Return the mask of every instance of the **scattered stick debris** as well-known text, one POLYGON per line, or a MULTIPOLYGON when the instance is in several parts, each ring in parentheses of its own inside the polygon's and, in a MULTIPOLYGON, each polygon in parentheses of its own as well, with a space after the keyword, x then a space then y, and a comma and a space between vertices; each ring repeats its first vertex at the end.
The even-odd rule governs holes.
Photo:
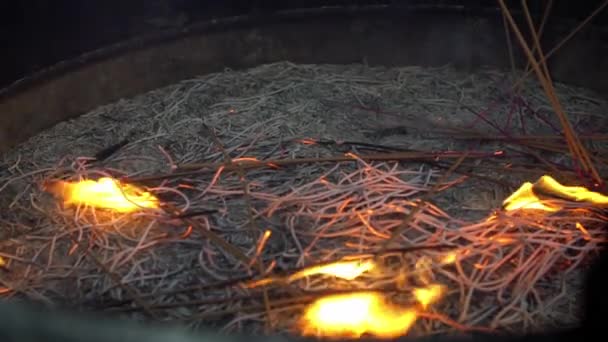
MULTIPOLYGON (((566 157, 570 147, 554 129, 560 125, 539 83, 531 78, 519 81, 518 93, 513 93, 507 75, 487 68, 468 75, 451 68, 373 68, 361 65, 298 65, 284 61, 241 71, 228 71, 188 80, 103 107, 40 134, 7 154, 0 175, 0 203, 9 209, 0 214, 4 231, 0 232, 0 296, 32 299, 43 303, 119 313, 130 318, 180 322, 193 326, 215 326, 226 332, 282 332, 330 337, 425 335, 450 331, 533 330, 548 324, 573 325, 578 319, 572 309, 580 289, 580 273, 599 245, 605 244, 604 196, 580 185, 572 160, 566 157), (61 194, 83 195, 85 184, 96 187, 106 184, 92 196, 66 202, 53 184, 63 184, 61 194), (384 329, 379 320, 395 323, 384 329), (108 204, 120 202, 125 211, 108 204)), ((606 160, 605 123, 600 118, 607 104, 592 92, 554 83, 561 105, 593 161, 606 160)), ((606 175, 606 163, 599 163, 596 172, 606 175)))

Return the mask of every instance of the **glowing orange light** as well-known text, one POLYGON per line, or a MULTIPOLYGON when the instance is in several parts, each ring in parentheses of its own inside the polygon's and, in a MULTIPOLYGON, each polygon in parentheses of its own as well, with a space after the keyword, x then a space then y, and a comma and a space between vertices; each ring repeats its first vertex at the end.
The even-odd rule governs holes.
POLYGON ((177 188, 192 189, 197 189, 193 186, 188 184, 178 184, 177 188))
POLYGON ((375 263, 371 260, 350 260, 346 261, 341 261, 329 264, 310 267, 311 268, 306 268, 288 277, 289 282, 297 280, 308 276, 320 274, 335 276, 335 277, 347 280, 352 280, 358 277, 362 274, 375 268, 375 263))
MULTIPOLYGON (((328 275, 347 280, 352 280, 358 277, 364 273, 375 268, 375 263, 371 260, 345 260, 323 265, 312 266, 301 270, 287 277, 270 277, 252 281, 244 284, 245 287, 251 288, 268 285, 277 282, 292 282, 309 276, 322 274, 324 275, 328 275)), ((269 238, 270 234, 267 235, 269 238)))
POLYGON ((587 240, 591 240, 591 237, 588 231, 580 222, 576 222, 576 227, 583 235, 583 239, 587 240))
POLYGON ((418 315, 414 309, 402 308, 389 304, 381 293, 371 292, 334 295, 321 298, 311 304, 306 310, 300 322, 301 331, 303 335, 334 338, 357 338, 365 334, 369 334, 379 338, 394 338, 404 335, 416 321, 418 315))
POLYGON ((533 184, 529 182, 526 182, 517 190, 506 199, 504 200, 503 205, 503 209, 507 211, 512 211, 521 209, 532 210, 538 210, 550 212, 554 212, 560 209, 559 208, 552 206, 547 205, 543 203, 541 199, 533 192, 533 184))
POLYGON ((190 227, 189 225, 185 232, 181 234, 181 238, 185 239, 191 235, 193 228, 190 224, 190 227))
POLYGON ((545 175, 540 178, 535 184, 536 187, 548 192, 573 201, 586 202, 602 205, 608 205, 608 197, 599 193, 591 191, 584 187, 578 186, 564 186, 549 176, 545 175))
POLYGON ((350 158, 357 159, 362 159, 359 156, 354 153, 350 152, 346 152, 348 153, 345 153, 345 156, 350 158))
POLYGON ((258 245, 257 245, 254 257, 252 257, 250 262, 249 265, 251 267, 261 254, 266 244, 272 233, 270 230, 266 230, 260 239, 258 245))
POLYGON ((6 262, 0 255, 0 267, 2 267, 6 266, 6 262))
POLYGON ((445 265, 454 263, 455 262, 457 257, 457 253, 455 252, 451 252, 442 257, 441 262, 441 263, 445 265))
POLYGON ((155 196, 131 184, 123 184, 118 180, 106 177, 102 177, 96 181, 91 179, 72 182, 54 182, 47 187, 48 191, 63 198, 65 205, 84 205, 104 209, 109 209, 123 213, 131 212, 143 209, 158 208, 160 203, 155 196))
POLYGON ((445 291, 445 287, 441 285, 437 284, 433 284, 423 288, 416 288, 413 293, 416 299, 422 306, 425 310, 429 305, 437 301, 441 298, 445 291))
POLYGON ((243 284, 244 288, 254 288, 262 286, 265 286, 275 282, 280 281, 280 279, 278 278, 263 278, 263 279, 251 281, 243 284))
POLYGON ((544 193, 562 199, 579 202, 587 202, 593 204, 605 206, 608 205, 608 197, 599 193, 591 191, 584 187, 576 186, 564 186, 548 175, 544 175, 533 184, 529 182, 525 183, 516 191, 503 202, 503 208, 508 211, 520 209, 540 210, 550 212, 558 211, 560 208, 555 205, 551 205, 541 200, 537 195, 535 191, 544 193))
POLYGON ((73 254, 77 249, 80 246, 76 243, 72 245, 69 250, 67 254, 69 256, 73 255, 73 254))
POLYGON ((313 145, 317 143, 317 141, 313 139, 307 138, 303 139, 302 139, 297 142, 299 142, 306 145, 313 145))
POLYGON ((255 157, 242 157, 240 158, 235 158, 231 160, 234 162, 259 162, 259 160, 255 157))
POLYGON ((513 238, 507 237, 496 236, 492 237, 488 240, 494 241, 500 244, 509 244, 514 242, 515 241, 513 238))

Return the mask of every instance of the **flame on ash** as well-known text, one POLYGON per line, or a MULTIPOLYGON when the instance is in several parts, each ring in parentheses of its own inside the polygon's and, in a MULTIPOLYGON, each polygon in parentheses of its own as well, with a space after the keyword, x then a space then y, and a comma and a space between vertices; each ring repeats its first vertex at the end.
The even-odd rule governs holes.
POLYGON ((537 210, 552 212, 559 210, 559 208, 542 203, 544 202, 533 192, 533 184, 529 182, 525 182, 523 185, 506 199, 503 202, 503 209, 507 211, 512 211, 520 209, 537 210))
POLYGON ((285 282, 289 283, 309 276, 322 274, 324 275, 328 275, 347 280, 353 280, 355 279, 364 273, 374 269, 377 265, 371 260, 345 260, 322 265, 318 265, 305 268, 297 272, 286 277, 271 277, 249 282, 242 284, 247 288, 252 288, 269 285, 276 282, 285 282))
POLYGON ((415 288, 413 294, 420 306, 405 308, 391 304, 382 293, 374 292, 361 292, 326 296, 317 300, 308 306, 300 322, 302 334, 308 336, 339 338, 358 338, 365 334, 369 334, 379 338, 393 338, 405 335, 416 321, 418 317, 419 310, 427 309, 429 305, 438 301, 445 292, 445 287, 438 284, 433 284, 423 288, 415 288))
POLYGON ((591 191, 584 187, 578 186, 564 186, 548 175, 544 175, 533 184, 529 182, 525 183, 516 191, 503 202, 503 209, 510 211, 520 209, 532 209, 553 212, 557 211, 561 208, 555 205, 551 205, 538 197, 537 193, 542 193, 554 197, 566 200, 578 202, 585 202, 598 205, 608 205, 608 197, 599 193, 591 191))
POLYGON ((549 194, 573 201, 582 202, 587 202, 600 205, 608 205, 608 197, 599 193, 591 191, 584 187, 578 186, 564 186, 548 175, 543 176, 535 183, 535 187, 549 194))
POLYGON ((308 276, 320 274, 335 276, 335 277, 347 280, 352 280, 369 271, 375 268, 375 263, 371 260, 350 260, 346 261, 341 261, 324 265, 314 266, 302 270, 288 277, 289 282, 297 280, 308 276))
POLYGON ((443 295, 445 291, 445 287, 439 284, 433 284, 423 288, 416 288, 413 293, 416 299, 421 305, 425 309, 431 304, 439 300, 443 295))
POLYGON ((110 209, 117 212, 126 213, 144 209, 159 208, 159 200, 153 195, 134 185, 128 184, 124 184, 117 180, 108 177, 104 177, 94 181, 90 179, 71 182, 60 181, 47 185, 47 191, 63 198, 65 205, 84 205, 104 209, 110 209))
POLYGON ((318 299, 307 308, 301 320, 301 332, 306 336, 345 338, 357 338, 365 334, 370 334, 380 338, 392 338, 404 335, 415 322, 418 316, 415 309, 402 308, 389 304, 381 294, 376 292, 359 292, 359 293, 332 295, 318 299))

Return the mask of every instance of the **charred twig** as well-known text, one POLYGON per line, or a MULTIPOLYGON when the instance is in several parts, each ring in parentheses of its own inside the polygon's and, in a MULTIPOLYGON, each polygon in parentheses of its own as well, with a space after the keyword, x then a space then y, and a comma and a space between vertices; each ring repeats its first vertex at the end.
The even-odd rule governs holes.
MULTIPOLYGON (((331 290, 312 291, 298 290, 296 295, 292 295, 286 298, 277 296, 271 300, 271 304, 275 307, 279 307, 288 303, 293 304, 304 304, 325 296, 363 292, 399 293, 406 291, 399 289, 329 289, 331 290)), ((226 303, 257 300, 261 299, 262 291, 248 295, 233 296, 189 301, 185 302, 174 302, 152 305, 151 308, 156 309, 166 309, 184 307, 195 307, 209 305, 228 304, 226 303)), ((142 310, 140 307, 132 306, 128 307, 119 307, 106 310, 112 312, 129 312, 142 310)), ((263 310, 264 306, 259 308, 263 310)))
POLYGON ((433 188, 420 198, 418 200, 418 205, 414 207, 412 211, 403 219, 399 227, 392 232, 390 238, 386 240, 383 244, 381 251, 388 248, 397 238, 408 226, 417 213, 424 209, 426 205, 426 201, 436 193, 442 185, 461 164, 468 155, 465 153, 459 157, 455 163, 443 174, 441 178, 436 184, 433 188))
POLYGON ((414 150, 399 147, 368 143, 363 142, 347 141, 340 141, 324 139, 319 140, 313 139, 298 139, 294 142, 301 143, 307 145, 321 145, 325 146, 346 147, 350 148, 355 147, 361 147, 367 149, 378 151, 408 152, 414 152, 414 150))
MULTIPOLYGON (((199 163, 193 164, 182 165, 178 167, 177 172, 168 174, 139 177, 125 177, 120 180, 135 183, 144 183, 148 182, 216 172, 221 166, 226 171, 232 171, 237 169, 235 165, 226 165, 223 163, 199 163)), ((364 161, 411 161, 416 160, 421 161, 443 159, 451 159, 460 157, 464 153, 460 152, 395 152, 393 153, 387 153, 357 156, 364 161)), ((243 169, 284 167, 301 164, 314 163, 347 162, 356 160, 349 156, 335 156, 337 157, 313 158, 284 159, 265 161, 251 161, 253 160, 239 161, 238 163, 243 169)), ((469 157, 486 158, 492 158, 501 157, 501 155, 490 153, 481 153, 468 152, 469 157)))
MULTIPOLYGON (((254 212, 250 194, 249 193, 249 183, 246 178, 246 173, 243 167, 237 163, 236 166, 237 171, 242 186, 244 199, 245 199, 247 208, 248 224, 252 234, 255 234, 259 229, 256 225, 254 216, 254 212)), ((203 123, 203 127, 211 136, 216 144, 220 149, 224 157, 224 162, 229 166, 235 165, 233 161, 230 157, 222 143, 213 130, 212 130, 203 123)), ((264 289, 263 296, 266 313, 268 317, 267 323, 272 326, 272 310, 266 289, 264 289)), ((258 258, 254 255, 250 262, 246 264, 249 268, 251 262, 255 262, 260 273, 264 273, 264 265, 262 259, 258 258)))
MULTIPOLYGON (((212 242, 216 244, 232 255, 238 261, 246 265, 249 260, 247 256, 239 249, 228 242, 218 235, 202 226, 198 222, 187 217, 183 217, 179 219, 181 219, 187 224, 191 226, 196 227, 202 236, 208 239, 212 242)), ((163 208, 165 210, 172 216, 177 216, 182 215, 178 209, 167 203, 166 203, 163 208)))
POLYGON ((117 152, 122 148, 127 145, 130 141, 127 139, 125 139, 113 145, 107 147, 96 153, 93 158, 97 162, 101 162, 105 160, 117 152))
POLYGON ((183 219, 190 218, 198 216, 208 215, 210 214, 217 213, 218 211, 214 209, 210 209, 206 210, 199 210, 181 213, 171 216, 171 218, 178 219, 183 219))
MULTIPOLYGON (((266 278, 260 278, 260 274, 251 274, 253 275, 244 276, 210 284, 196 285, 169 291, 157 292, 139 295, 142 298, 161 297, 166 296, 172 296, 183 293, 187 293, 195 291, 200 292, 216 289, 222 289, 232 287, 240 287, 245 286, 249 283, 260 281, 266 278)), ((456 248, 458 246, 450 245, 427 245, 425 246, 417 246, 397 248, 392 248, 380 251, 357 255, 355 254, 349 256, 348 260, 358 259, 365 260, 388 254, 406 254, 419 251, 428 250, 447 250, 456 248)), ((344 261, 344 259, 328 261, 310 264, 305 266, 279 271, 271 275, 267 275, 267 278, 278 278, 285 277, 302 271, 306 269, 332 264, 337 262, 344 261)), ((134 300, 128 299, 116 301, 104 306, 104 308, 117 307, 131 303, 134 300)))

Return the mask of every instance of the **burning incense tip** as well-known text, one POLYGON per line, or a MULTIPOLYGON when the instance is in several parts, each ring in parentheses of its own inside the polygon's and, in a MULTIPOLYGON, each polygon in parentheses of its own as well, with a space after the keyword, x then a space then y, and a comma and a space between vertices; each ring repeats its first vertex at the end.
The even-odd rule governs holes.
POLYGON ((131 184, 123 184, 118 180, 107 177, 104 177, 97 180, 84 180, 72 182, 67 182, 63 181, 55 182, 47 186, 47 190, 57 196, 62 197, 66 206, 73 206, 84 205, 104 209, 108 209, 123 213, 133 212, 139 210, 157 208, 159 207, 159 200, 152 194, 131 184))
POLYGON ((380 293, 372 292, 364 292, 328 296, 317 300, 308 307, 301 321, 301 327, 303 335, 308 336, 343 338, 357 338, 365 334, 370 334, 380 338, 394 338, 404 335, 415 322, 418 316, 414 309, 406 309, 397 307, 388 303, 380 293))

